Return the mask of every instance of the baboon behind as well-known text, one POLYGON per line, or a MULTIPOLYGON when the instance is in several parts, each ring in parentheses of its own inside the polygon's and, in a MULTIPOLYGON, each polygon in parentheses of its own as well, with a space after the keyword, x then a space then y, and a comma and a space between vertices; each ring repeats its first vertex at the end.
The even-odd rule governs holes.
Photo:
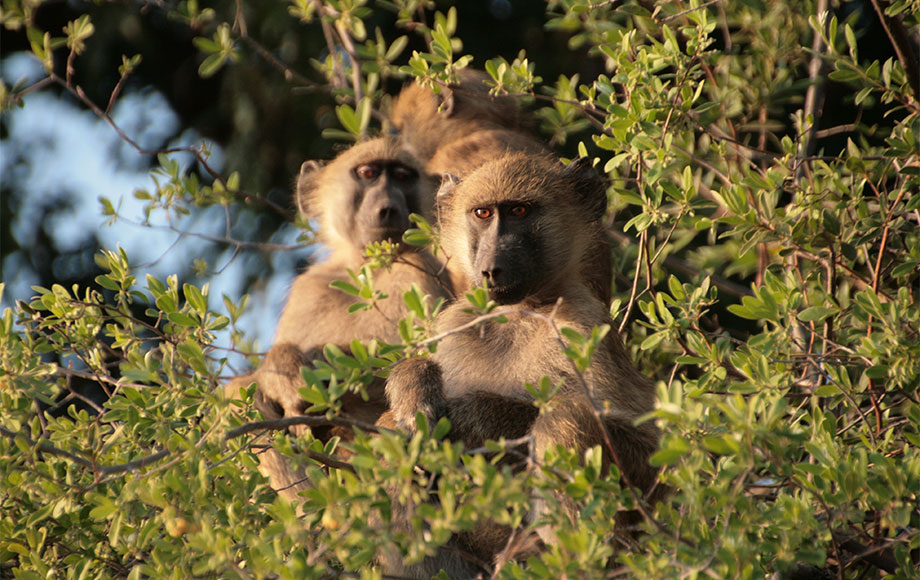
POLYGON ((415 83, 405 86, 393 103, 391 120, 401 139, 417 158, 424 162, 428 171, 435 174, 448 173, 459 176, 466 175, 485 162, 510 152, 547 153, 549 149, 530 134, 529 119, 520 108, 516 99, 506 95, 489 95, 489 88, 485 83, 489 76, 483 72, 464 68, 460 73, 460 84, 442 88, 439 95, 428 88, 415 83))
MULTIPOLYGON (((592 366, 578 374, 566 356, 556 328, 568 327, 586 336, 597 325, 612 324, 606 307, 594 294, 583 276, 583 261, 594 245, 590 226, 602 217, 606 206, 605 187, 592 168, 579 160, 565 167, 550 157, 512 155, 486 164, 459 182, 446 179, 437 195, 444 246, 471 280, 486 280, 490 297, 500 304, 493 312, 506 316, 507 322, 490 321, 446 336, 432 356, 406 360, 395 367, 387 380, 386 393, 390 407, 378 423, 414 431, 416 412, 422 412, 431 424, 446 416, 451 422, 450 439, 463 441, 467 447, 479 447, 487 439, 533 436, 537 461, 541 461, 546 450, 558 444, 581 452, 601 444, 607 461, 613 461, 621 468, 625 481, 643 491, 650 489, 656 476, 647 459, 657 446, 658 430, 649 422, 635 427, 633 421, 654 407, 654 386, 631 363, 615 331, 611 329, 594 355, 592 366), (544 375, 560 387, 551 400, 549 412, 539 414, 524 383, 537 384, 544 375)), ((458 552, 469 552, 488 563, 502 550, 509 531, 484 523, 480 528, 452 539, 450 548, 414 566, 406 566, 392 552, 381 557, 387 573, 425 579, 443 567, 452 578, 471 578, 482 570, 457 556, 458 552)), ((447 307, 438 318, 436 332, 458 329, 476 318, 466 304, 457 303, 447 307)), ((406 506, 395 505, 394 518, 399 523, 406 506)), ((553 541, 551 531, 539 530, 543 541, 553 541)), ((533 518, 543 514, 543 505, 534 505, 533 518)), ((574 506, 568 505, 569 516, 574 516, 574 506)))
MULTIPOLYGON (((301 415, 307 406, 297 390, 304 386, 299 369, 322 357, 322 349, 327 344, 333 344, 347 351, 352 339, 399 342, 397 323, 408 312, 400 296, 414 283, 424 292, 435 297, 447 297, 451 290, 447 275, 441 275, 442 265, 426 251, 416 251, 401 244, 399 258, 388 268, 374 271, 374 286, 390 296, 375 308, 352 313, 346 310, 359 299, 329 286, 332 281, 349 279, 347 269, 355 271, 362 265, 365 246, 370 242, 388 240, 397 242, 408 227, 410 212, 430 216, 435 186, 419 164, 402 148, 390 139, 378 138, 353 146, 324 167, 312 162, 303 164, 297 185, 297 205, 302 214, 319 219, 321 239, 332 253, 326 261, 311 266, 294 281, 276 331, 275 341, 258 370, 248 376, 234 379, 228 389, 233 391, 254 381, 258 384, 255 404, 267 419, 301 415)), ((343 409, 351 417, 372 424, 386 408, 382 381, 378 380, 368 386, 369 401, 350 393, 343 397, 343 409)), ((273 488, 286 488, 286 495, 291 497, 304 486, 293 484, 303 478, 291 471, 283 457, 270 450, 262 455, 262 470, 271 477, 273 488)), ((346 435, 340 429, 314 430, 314 435, 325 440, 335 434, 346 435)))

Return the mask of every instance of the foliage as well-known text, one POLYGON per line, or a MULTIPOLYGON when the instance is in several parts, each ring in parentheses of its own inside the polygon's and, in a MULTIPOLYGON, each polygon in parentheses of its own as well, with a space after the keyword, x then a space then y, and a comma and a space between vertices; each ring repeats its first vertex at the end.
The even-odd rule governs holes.
MULTIPOLYGON (((308 435, 292 438, 251 411, 251 388, 233 400, 220 389, 228 354, 212 346, 216 333, 232 331, 245 304, 217 303, 208 288, 150 277, 139 283, 125 251, 108 249, 97 258, 104 272, 92 287, 35 288, 36 298, 3 313, 0 329, 0 575, 19 578, 200 577, 280 578, 381 577, 373 562, 378 546, 394 540, 409 558, 419 558, 486 516, 516 528, 552 524, 559 541, 525 562, 510 562, 496 572, 497 578, 761 578, 813 565, 836 578, 917 578, 920 522, 920 97, 912 54, 897 47, 882 58, 866 57, 865 46, 916 28, 920 12, 915 2, 853 2, 820 10, 828 3, 672 3, 549 0, 545 25, 596 63, 597 75, 566 75, 545 83, 523 50, 515 60, 473 61, 457 37, 462 11, 433 12, 432 3, 402 0, 370 6, 363 0, 293 1, 286 17, 319 26, 332 50, 312 63, 329 86, 341 127, 327 136, 357 139, 373 130, 387 101, 384 80, 409 76, 437 90, 467 64, 484 67, 496 90, 533 99, 546 136, 594 159, 610 180, 608 221, 614 241, 615 297, 610 311, 640 367, 660 384, 656 419, 664 433, 654 460, 672 494, 653 506, 601 467, 599 448, 579 457, 564 449, 550 450, 542 473, 516 474, 499 459, 520 452, 506 441, 471 451, 445 438, 446 424, 426 426, 415 436, 359 431, 347 466, 326 467, 331 452, 308 435), (270 443, 306 469, 313 484, 299 512, 274 494, 256 470, 255 453, 270 443), (389 526, 388 484, 418 503, 436 493, 439 503, 420 503, 410 534, 389 526), (560 488, 581 507, 576 522, 549 508, 545 522, 527 522, 533 497, 557 505, 560 488), (642 534, 614 541, 613 517, 620 509, 640 509, 642 534), (372 27, 383 17, 406 33, 389 40, 372 27), (105 401, 89 399, 77 385, 92 380, 106 390, 105 401), (426 45, 406 55, 408 36, 426 45)), ((338 398, 412 351, 437 346, 430 324, 440 307, 411 289, 405 296, 383 296, 373 288, 373 269, 387 266, 388 248, 375 247, 371 264, 338 285, 368 302, 403 299, 410 308, 399 345, 353 343, 350 354, 330 347, 315 371, 304 371, 304 396, 322 416, 306 419, 316 424, 337 417, 338 398)), ((94 25, 85 14, 60 30, 42 30, 35 19, 37 2, 10 0, 0 13, 7 34, 23 30, 48 76, 29 87, 0 87, 2 109, 28 104, 28 93, 56 85, 108 119, 73 80, 73 63, 94 52, 94 25)), ((299 75, 249 35, 243 3, 202 11, 190 0, 167 13, 195 33, 202 75, 216 75, 247 60, 266 59, 293 83, 299 75)), ((155 191, 139 192, 152 212, 183 211, 259 197, 239 190, 240 175, 211 172, 206 151, 192 148, 206 173, 184 173, 163 155, 155 191)), ((565 335, 573 362, 584 369, 605 327, 588 337, 565 335)), ((408 237, 415 242, 436 241, 437 229, 421 221, 408 237)), ((112 99, 141 60, 125 56, 112 99)), ((485 293, 467 297, 484 319, 490 316, 485 293)), ((554 385, 540 384, 531 391, 544 403, 554 385)), ((114 203, 105 202, 102 211, 117 220, 114 203)))

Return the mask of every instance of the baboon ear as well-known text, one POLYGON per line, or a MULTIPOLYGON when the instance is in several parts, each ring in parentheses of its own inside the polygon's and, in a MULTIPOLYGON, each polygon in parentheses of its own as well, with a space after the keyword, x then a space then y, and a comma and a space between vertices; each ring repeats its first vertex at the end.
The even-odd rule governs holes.
POLYGON ((435 198, 435 208, 439 213, 448 204, 456 188, 460 181, 459 178, 449 173, 441 173, 441 183, 437 191, 435 198))
POLYGON ((316 161, 308 160, 301 165, 300 172, 297 178, 295 190, 295 202, 298 212, 304 216, 312 216, 311 203, 312 196, 318 184, 318 180, 319 174, 322 168, 322 164, 316 161))
POLYGON ((564 169, 572 181, 575 191, 587 212, 590 221, 598 220, 602 218, 607 208, 606 184, 593 167, 592 160, 586 156, 574 160, 564 169))

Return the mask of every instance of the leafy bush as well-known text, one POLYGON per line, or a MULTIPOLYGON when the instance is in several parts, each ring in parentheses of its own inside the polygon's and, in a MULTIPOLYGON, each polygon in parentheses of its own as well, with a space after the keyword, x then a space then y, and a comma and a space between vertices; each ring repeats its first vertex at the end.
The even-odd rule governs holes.
MULTIPOLYGON (((582 507, 576 522, 547 510, 560 541, 526 562, 510 562, 496 572, 496 578, 758 578, 804 571, 836 578, 917 578, 920 530, 920 86, 910 34, 917 29, 920 6, 907 0, 810 4, 549 0, 544 27, 604 70, 591 79, 570 74, 545 82, 527 56, 471 61, 489 72, 496 92, 515 94, 534 107, 544 135, 577 155, 594 157, 610 181, 608 214, 615 274, 612 313, 641 370, 658 381, 662 446, 653 458, 672 494, 653 506, 601 470, 599 449, 581 458, 561 450, 550 455, 542 473, 516 474, 485 449, 467 450, 445 439, 445 424, 414 437, 358 432, 348 464, 339 464, 309 435, 294 440, 251 410, 251 389, 234 401, 221 391, 229 353, 212 345, 218 333, 245 334, 236 324, 246 304, 210 297, 208 285, 179 284, 178 278, 136 280, 128 254, 107 248, 96 260, 105 271, 92 287, 35 288, 36 297, 3 312, 0 334, 0 576, 18 578, 381 577, 373 562, 378 545, 394 540, 410 558, 420 557, 485 516, 521 528, 533 496, 555 503, 561 488, 582 507), (305 467, 313 484, 299 513, 276 496, 256 470, 255 452, 271 444, 305 467), (436 492, 440 503, 420 505, 411 535, 370 523, 369 512, 388 513, 387 485, 418 501, 436 492), (614 513, 641 507, 643 534, 614 541, 614 513), (72 386, 78 380, 95 381, 107 391, 104 403, 88 399, 72 386), (866 47, 892 40, 884 58, 865 57, 866 47)), ((312 61, 328 88, 340 125, 326 137, 354 139, 375 129, 387 79, 412 77, 436 89, 471 62, 456 34, 458 14, 434 12, 428 1, 398 0, 369 8, 363 0, 291 1, 287 15, 324 34, 334 50, 312 61), (384 20, 407 31, 394 39, 370 30, 384 20), (410 42, 425 45, 406 55, 410 42)), ((336 420, 339 395, 418 347, 429 345, 432 304, 418 295, 378 297, 363 277, 352 281, 365 299, 407 300, 402 345, 354 344, 351 355, 327 347, 327 366, 304 375, 310 402, 327 415, 303 422, 336 420)), ((25 32, 47 76, 30 87, 0 87, 3 108, 29 104, 29 92, 56 86, 107 118, 73 80, 71 67, 94 52, 92 19, 81 15, 61 31, 38 28, 33 2, 5 2, 0 18, 9 35, 25 32)), ((236 63, 263 59, 296 85, 305 77, 252 37, 243 3, 201 10, 195 2, 151 6, 196 32, 203 76, 221 74, 236 63)), ((185 173, 163 156, 156 190, 141 193, 150 214, 232 204, 254 197, 239 189, 239 175, 185 173)), ((114 98, 138 62, 125 56, 114 98)), ((114 203, 104 200, 103 212, 117 218, 114 203)), ((192 149, 207 169, 207 151, 192 149)))

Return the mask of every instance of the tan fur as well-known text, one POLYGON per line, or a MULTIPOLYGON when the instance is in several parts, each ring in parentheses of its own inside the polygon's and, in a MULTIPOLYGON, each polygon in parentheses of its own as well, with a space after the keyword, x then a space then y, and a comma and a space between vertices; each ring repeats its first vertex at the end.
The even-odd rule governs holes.
MULTIPOLYGON (((480 446, 484 440, 532 435, 538 461, 550 447, 560 445, 580 451, 604 443, 604 428, 612 441, 614 453, 606 452, 606 459, 617 462, 629 482, 644 491, 651 488, 656 473, 646 460, 657 446, 658 432, 651 422, 635 428, 633 420, 654 408, 654 385, 634 368, 613 329, 593 356, 593 364, 579 377, 564 353, 556 328, 567 327, 587 336, 595 326, 612 323, 605 305, 596 297, 582 276, 584 254, 592 252, 592 225, 604 211, 604 185, 592 181, 593 170, 582 167, 565 168, 552 158, 514 155, 486 164, 457 185, 445 184, 446 193, 438 199, 444 246, 471 280, 476 278, 483 266, 482 243, 471 214, 475 208, 525 204, 535 215, 523 231, 536 231, 545 245, 528 257, 540 261, 538 277, 521 300, 499 306, 493 312, 506 315, 507 323, 491 322, 447 336, 429 358, 408 360, 394 368, 385 387, 391 408, 380 420, 412 431, 416 412, 423 411, 431 423, 444 415, 452 424, 449 438, 463 440, 468 447, 480 446), (544 376, 561 385, 547 413, 538 416, 524 383, 536 384, 544 376)), ((472 578, 470 566, 437 556, 414 568, 384 557, 385 565, 417 579, 443 565, 452 578, 472 578)), ((449 306, 437 320, 437 333, 459 328, 477 317, 464 302, 449 306)), ((454 546, 491 559, 505 546, 502 541, 485 548, 459 536, 452 540, 454 546)), ((486 525, 472 536, 497 532, 486 525)), ((552 532, 539 530, 544 541, 553 541, 552 532)), ((545 507, 536 503, 533 516, 538 518, 545 507)), ((574 515, 574 506, 568 505, 569 515, 574 515)), ((516 260, 529 258, 515 253, 516 260)))
POLYGON ((484 72, 466 69, 460 72, 460 82, 457 86, 442 88, 440 94, 436 94, 430 89, 415 83, 406 86, 395 100, 391 114, 392 126, 399 132, 401 140, 414 155, 423 162, 431 173, 449 172, 458 175, 464 175, 487 160, 494 159, 503 152, 519 151, 544 152, 548 149, 529 134, 527 117, 523 114, 515 97, 490 95, 486 81, 488 77, 484 72))
MULTIPOLYGON (((451 287, 440 263, 428 253, 405 248, 390 268, 373 270, 374 287, 389 295, 376 308, 353 313, 346 310, 359 299, 329 286, 335 280, 349 281, 347 270, 357 271, 362 265, 365 240, 369 235, 355 220, 357 205, 355 193, 360 186, 353 175, 356 166, 377 161, 396 161, 418 172, 416 210, 430 216, 434 187, 419 164, 392 140, 380 138, 356 145, 322 168, 314 164, 305 164, 298 182, 297 201, 300 210, 319 219, 321 238, 331 250, 331 256, 324 262, 314 265, 295 279, 280 318, 274 343, 260 368, 250 375, 234 379, 227 388, 233 392, 253 381, 257 382, 256 405, 267 419, 301 415, 307 405, 298 392, 304 385, 299 368, 322 358, 322 347, 333 343, 347 352, 352 340, 395 342, 400 340, 396 323, 408 313, 401 294, 415 284, 432 297, 449 297, 451 287)), ((306 485, 303 473, 292 470, 283 457, 270 449, 263 456, 260 469, 272 479, 272 486, 291 498, 306 485)), ((345 415, 363 422, 373 423, 387 407, 381 380, 367 386, 369 401, 350 393, 342 399, 345 415)), ((313 429, 313 435, 324 441, 335 435, 348 437, 347 428, 313 429)))

